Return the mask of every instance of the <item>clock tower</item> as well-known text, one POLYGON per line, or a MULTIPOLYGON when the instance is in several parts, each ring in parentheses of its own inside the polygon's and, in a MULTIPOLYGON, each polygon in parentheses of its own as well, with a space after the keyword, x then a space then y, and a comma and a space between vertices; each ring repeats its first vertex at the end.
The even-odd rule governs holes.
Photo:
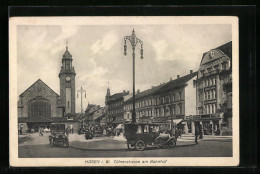
POLYGON ((68 50, 68 48, 66 45, 66 50, 62 58, 62 64, 61 69, 59 74, 60 84, 60 98, 65 107, 65 114, 70 113, 75 114, 75 78, 76 74, 72 65, 72 60, 73 62, 72 56, 68 50))

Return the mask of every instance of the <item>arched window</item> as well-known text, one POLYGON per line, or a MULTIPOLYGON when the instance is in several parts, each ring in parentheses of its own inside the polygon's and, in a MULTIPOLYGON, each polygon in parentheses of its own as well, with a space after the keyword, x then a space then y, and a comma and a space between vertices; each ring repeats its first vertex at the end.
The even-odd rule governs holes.
POLYGON ((36 98, 34 99, 29 101, 28 104, 28 116, 31 117, 51 117, 51 104, 47 99, 41 98, 36 98))

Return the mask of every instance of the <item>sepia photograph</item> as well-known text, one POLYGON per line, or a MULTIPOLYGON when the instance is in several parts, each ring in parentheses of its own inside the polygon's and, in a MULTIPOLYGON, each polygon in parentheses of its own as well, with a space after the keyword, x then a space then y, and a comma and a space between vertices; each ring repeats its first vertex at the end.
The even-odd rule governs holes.
POLYGON ((238 18, 225 16, 219 17, 181 17, 131 17, 14 17, 9 19, 9 57, 10 113, 9 117, 10 123, 9 129, 10 139, 10 166, 152 166, 235 166, 239 164, 239 115, 238 18))

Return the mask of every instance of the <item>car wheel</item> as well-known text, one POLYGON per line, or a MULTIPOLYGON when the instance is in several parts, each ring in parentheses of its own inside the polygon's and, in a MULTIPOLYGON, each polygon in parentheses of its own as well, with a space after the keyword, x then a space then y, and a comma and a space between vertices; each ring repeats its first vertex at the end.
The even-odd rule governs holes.
POLYGON ((170 141, 169 139, 168 145, 171 149, 172 148, 176 146, 176 141, 172 139, 170 141))
POLYGON ((158 148, 162 147, 163 143, 163 139, 160 137, 159 137, 155 139, 155 144, 158 148))
POLYGON ((133 141, 128 142, 130 141, 127 142, 127 146, 129 150, 134 150, 135 148, 135 141, 131 140, 133 141))
POLYGON ((145 147, 145 142, 142 140, 138 140, 137 142, 136 140, 135 147, 138 151, 143 151, 145 147))

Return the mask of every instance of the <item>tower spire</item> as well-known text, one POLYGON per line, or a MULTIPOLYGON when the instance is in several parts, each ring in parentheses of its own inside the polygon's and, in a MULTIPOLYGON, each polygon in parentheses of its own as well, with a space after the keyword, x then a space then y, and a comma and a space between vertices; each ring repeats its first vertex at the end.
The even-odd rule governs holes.
POLYGON ((68 39, 66 42, 66 51, 68 51, 68 39))

